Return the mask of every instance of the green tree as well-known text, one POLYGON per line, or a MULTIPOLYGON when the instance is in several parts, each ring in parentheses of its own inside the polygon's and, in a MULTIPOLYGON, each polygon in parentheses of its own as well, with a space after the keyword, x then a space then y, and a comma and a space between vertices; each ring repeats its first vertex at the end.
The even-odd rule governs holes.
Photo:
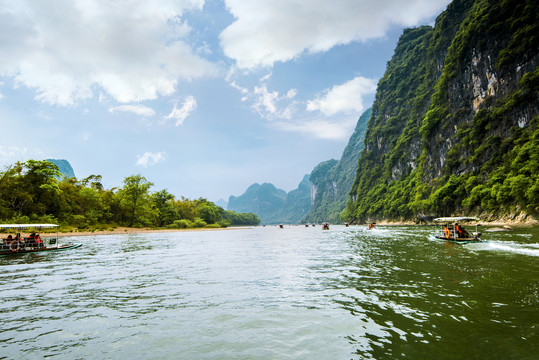
POLYGON ((174 221, 179 219, 179 215, 173 205, 174 199, 174 195, 171 194, 165 189, 153 193, 151 196, 152 203, 157 210, 157 226, 162 227, 173 223, 174 221))
POLYGON ((122 204, 125 206, 127 213, 127 222, 129 226, 133 226, 135 224, 135 220, 140 220, 136 223, 147 223, 149 199, 148 200, 149 190, 154 184, 139 174, 136 174, 125 178, 123 182, 124 186, 120 191, 122 204))
POLYGON ((10 175, 12 176, 10 189, 6 195, 9 199, 11 210, 27 216, 35 215, 40 216, 50 213, 54 215, 58 215, 58 195, 62 192, 59 188, 57 179, 61 176, 57 166, 47 161, 29 160, 23 163, 17 161, 10 175))
POLYGON ((217 223, 221 220, 222 214, 224 210, 220 207, 211 202, 205 202, 200 205, 197 209, 197 215, 208 224, 213 224, 217 223))
POLYGON ((182 196, 179 200, 173 201, 173 205, 175 209, 178 213, 180 219, 184 219, 192 221, 195 219, 196 215, 197 201, 186 198, 182 196))

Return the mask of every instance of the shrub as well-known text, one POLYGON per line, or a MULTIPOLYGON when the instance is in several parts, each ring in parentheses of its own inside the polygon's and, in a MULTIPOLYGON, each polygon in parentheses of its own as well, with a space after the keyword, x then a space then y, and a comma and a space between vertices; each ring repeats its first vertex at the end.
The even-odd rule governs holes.
POLYGON ((198 217, 194 219, 193 223, 193 227, 197 228, 201 228, 206 226, 208 224, 205 221, 198 217))
POLYGON ((189 220, 185 219, 180 219, 182 220, 175 220, 173 223, 166 226, 168 228, 177 229, 181 229, 190 228, 194 227, 193 223, 189 220))

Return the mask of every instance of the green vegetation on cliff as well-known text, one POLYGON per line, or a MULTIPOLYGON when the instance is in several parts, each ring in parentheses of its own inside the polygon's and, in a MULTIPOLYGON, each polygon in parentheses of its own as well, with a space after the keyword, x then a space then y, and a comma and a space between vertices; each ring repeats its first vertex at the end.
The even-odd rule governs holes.
POLYGON ((323 162, 316 166, 311 173, 310 177, 312 192, 311 196, 312 206, 303 222, 313 222, 317 223, 326 221, 333 222, 337 222, 341 221, 340 214, 346 206, 349 196, 349 192, 355 179, 358 160, 364 145, 364 139, 368 121, 372 113, 372 109, 367 109, 360 117, 358 121, 354 132, 350 138, 340 160, 331 160, 323 162))
POLYGON ((256 225, 261 221, 255 214, 241 214, 226 210, 203 198, 192 200, 182 197, 178 199, 166 190, 150 192, 153 184, 140 175, 125 177, 122 188, 106 190, 101 183, 101 175, 92 175, 83 179, 61 177, 57 166, 47 161, 29 160, 23 163, 18 162, 0 173, 0 222, 11 223, 50 222, 82 229, 95 229, 121 226, 172 228, 223 227, 234 225, 256 225))
POLYGON ((358 162, 357 174, 344 216, 351 221, 366 221, 370 219, 411 220, 422 214, 437 216, 464 214, 474 214, 492 218, 521 214, 535 216, 539 215, 539 142, 538 138, 539 80, 536 68, 539 44, 539 4, 531 0, 518 1, 454 0, 438 18, 434 28, 424 27, 405 30, 378 88, 365 140, 365 148, 358 162))

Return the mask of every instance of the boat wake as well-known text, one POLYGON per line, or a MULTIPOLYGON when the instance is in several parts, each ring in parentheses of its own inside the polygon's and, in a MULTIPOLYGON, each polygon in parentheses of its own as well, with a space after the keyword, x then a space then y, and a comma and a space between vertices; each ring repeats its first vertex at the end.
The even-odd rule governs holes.
MULTIPOLYGON (((475 243, 461 244, 471 249, 481 251, 500 251, 507 252, 524 255, 533 256, 539 257, 539 243, 525 244, 514 242, 486 241, 479 243, 475 243)), ((427 237, 431 241, 441 241, 431 234, 427 237)))
POLYGON ((539 257, 539 244, 522 244, 511 242, 502 242, 504 243, 496 242, 489 242, 480 245, 476 250, 491 250, 509 252, 523 255, 534 256, 539 257))

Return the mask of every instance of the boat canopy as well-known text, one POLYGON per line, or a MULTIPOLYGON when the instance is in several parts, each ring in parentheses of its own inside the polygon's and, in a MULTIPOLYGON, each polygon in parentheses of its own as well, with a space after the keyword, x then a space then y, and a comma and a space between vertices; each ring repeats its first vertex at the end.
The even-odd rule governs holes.
POLYGON ((437 218, 433 220, 436 222, 445 222, 449 223, 465 221, 478 221, 481 219, 474 217, 440 217, 442 218, 437 218))
POLYGON ((0 229, 35 229, 48 228, 52 228, 59 227, 59 225, 53 224, 0 224, 0 229))

